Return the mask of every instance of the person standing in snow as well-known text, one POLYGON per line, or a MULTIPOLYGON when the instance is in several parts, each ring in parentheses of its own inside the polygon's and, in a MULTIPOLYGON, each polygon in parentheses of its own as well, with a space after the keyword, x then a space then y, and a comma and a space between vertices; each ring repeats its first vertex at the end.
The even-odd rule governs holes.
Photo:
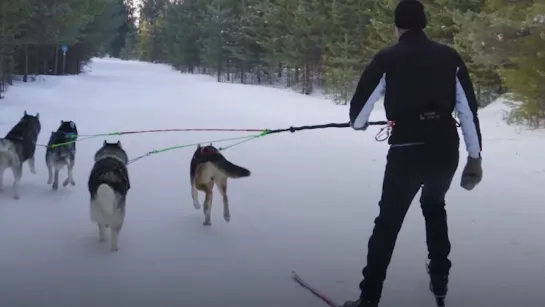
POLYGON ((446 296, 451 262, 448 258, 451 247, 449 240, 445 204, 445 197, 459 163, 459 139, 456 122, 452 115, 455 109, 459 118, 468 154, 467 162, 462 175, 461 186, 468 190, 472 189, 482 180, 481 155, 482 142, 477 112, 478 106, 472 84, 466 66, 458 53, 452 48, 429 39, 423 30, 428 25, 424 7, 418 0, 402 0, 395 9, 395 23, 398 42, 378 52, 365 69, 350 104, 350 123, 354 130, 366 130, 369 118, 374 105, 384 92, 384 106, 387 119, 393 123, 383 182, 382 195, 379 204, 380 212, 375 221, 374 229, 368 243, 367 265, 362 271, 364 279, 360 284, 361 294, 359 300, 346 302, 343 307, 376 307, 379 303, 386 274, 398 235, 409 207, 418 191, 422 188, 420 202, 425 221, 428 256, 428 271, 430 278, 430 289, 439 301, 446 296))

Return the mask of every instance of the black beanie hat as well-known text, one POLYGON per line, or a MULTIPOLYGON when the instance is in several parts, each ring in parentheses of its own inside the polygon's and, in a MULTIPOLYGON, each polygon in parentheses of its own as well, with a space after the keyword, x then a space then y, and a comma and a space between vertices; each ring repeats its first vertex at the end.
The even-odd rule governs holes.
POLYGON ((405 29, 412 30, 418 29, 420 30, 426 28, 427 24, 427 19, 425 13, 423 4, 417 0, 401 0, 397 6, 395 10, 395 24, 397 28, 401 29, 405 29))

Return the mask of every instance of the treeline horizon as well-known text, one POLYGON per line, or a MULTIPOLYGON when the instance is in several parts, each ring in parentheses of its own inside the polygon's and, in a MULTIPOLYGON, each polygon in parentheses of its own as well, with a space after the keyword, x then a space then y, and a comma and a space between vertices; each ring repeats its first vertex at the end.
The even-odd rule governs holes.
MULTIPOLYGON (((363 69, 377 51, 395 42, 393 19, 393 11, 399 0, 194 0, 141 0, 137 6, 130 0, 3 0, 9 2, 10 14, 0 12, 0 29, 9 35, 0 36, 0 84, 10 83, 9 76, 35 74, 62 74, 59 44, 68 44, 65 73, 77 74, 92 57, 108 55, 120 58, 167 64, 184 73, 201 73, 215 76, 218 82, 235 82, 247 84, 272 84, 284 86, 308 95, 320 89, 337 104, 346 104, 350 99, 363 69)), ((464 58, 471 74, 480 106, 484 107, 502 95, 511 100, 511 110, 506 118, 507 122, 538 128, 545 126, 545 30, 545 2, 534 0, 422 0, 426 8, 429 23, 425 30, 430 38, 454 47, 464 58)))

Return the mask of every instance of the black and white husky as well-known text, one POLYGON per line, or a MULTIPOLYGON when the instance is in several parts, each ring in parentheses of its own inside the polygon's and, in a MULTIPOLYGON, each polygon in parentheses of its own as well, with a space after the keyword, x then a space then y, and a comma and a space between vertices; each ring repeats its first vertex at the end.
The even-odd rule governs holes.
POLYGON ((31 173, 36 174, 34 154, 35 154, 37 138, 41 130, 41 125, 38 112, 35 116, 29 115, 25 111, 23 116, 20 120, 7 134, 4 138, 0 138, 0 191, 3 187, 3 173, 7 168, 11 168, 14 178, 13 188, 14 192, 13 199, 20 199, 18 187, 20 181, 22 177, 22 167, 24 162, 28 161, 31 173))
POLYGON ((59 185, 59 171, 66 166, 67 168, 68 175, 63 184, 65 188, 69 183, 74 186, 75 184, 72 171, 75 164, 76 146, 78 131, 75 123, 71 121, 62 121, 57 131, 51 133, 51 135, 46 152, 45 158, 48 169, 48 184, 53 184, 52 189, 56 191, 59 185))
POLYGON ((126 198, 130 185, 127 166, 128 160, 128 156, 122 147, 121 142, 111 143, 104 141, 103 145, 95 154, 95 163, 90 175, 88 183, 88 187, 90 194, 90 217, 92 221, 98 225, 99 235, 99 242, 106 242, 106 228, 110 227, 111 231, 111 235, 110 242, 112 251, 118 251, 118 237, 124 221, 125 213, 126 198))

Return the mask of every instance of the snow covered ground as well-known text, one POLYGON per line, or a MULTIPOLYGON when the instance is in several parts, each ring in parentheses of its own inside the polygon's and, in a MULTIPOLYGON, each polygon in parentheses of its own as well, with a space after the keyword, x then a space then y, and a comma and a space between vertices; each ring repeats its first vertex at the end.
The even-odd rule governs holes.
MULTIPOLYGON (((0 194, 0 306, 157 307, 283 306, 316 307, 324 304, 289 279, 292 269, 339 302, 356 297, 369 237, 377 211, 387 145, 374 140, 377 127, 364 132, 334 129, 272 135, 226 150, 226 158, 253 171, 251 178, 230 181, 231 223, 223 222, 221 200, 216 196, 212 212, 213 226, 202 227, 203 214, 192 207, 189 185, 189 163, 194 147, 150 156, 129 166, 132 188, 129 193, 126 222, 120 237, 120 252, 111 254, 107 245, 99 245, 96 226, 89 221, 87 182, 94 154, 103 141, 102 137, 79 142, 74 187, 62 188, 55 194, 47 184, 44 148, 37 149, 37 175, 32 175, 25 164, 19 201, 12 200, 11 172, 5 174, 6 191, 0 194)), ((40 112, 42 123, 41 143, 46 143, 50 132, 58 127, 61 119, 76 121, 81 134, 164 128, 270 128, 347 121, 347 110, 328 101, 273 88, 217 83, 207 76, 183 75, 164 66, 107 59, 94 61, 91 72, 77 77, 49 77, 46 81, 10 86, 7 99, 0 100, 0 134, 4 135, 26 110, 30 113, 40 112)), ((545 164, 543 160, 545 134, 505 126, 501 121, 501 103, 481 111, 484 140, 484 181, 472 193, 459 188, 459 173, 447 198, 453 261, 448 305, 463 307, 543 306, 545 302, 545 164)), ((423 220, 418 203, 414 202, 402 230, 388 275, 381 307, 434 306, 424 267, 426 252, 423 220)), ((246 133, 184 132, 107 137, 111 141, 120 139, 131 157, 164 147, 237 136, 246 133)), ((373 114, 373 119, 384 119, 380 109, 373 114)), ((466 159, 462 153, 460 172, 466 159)))

